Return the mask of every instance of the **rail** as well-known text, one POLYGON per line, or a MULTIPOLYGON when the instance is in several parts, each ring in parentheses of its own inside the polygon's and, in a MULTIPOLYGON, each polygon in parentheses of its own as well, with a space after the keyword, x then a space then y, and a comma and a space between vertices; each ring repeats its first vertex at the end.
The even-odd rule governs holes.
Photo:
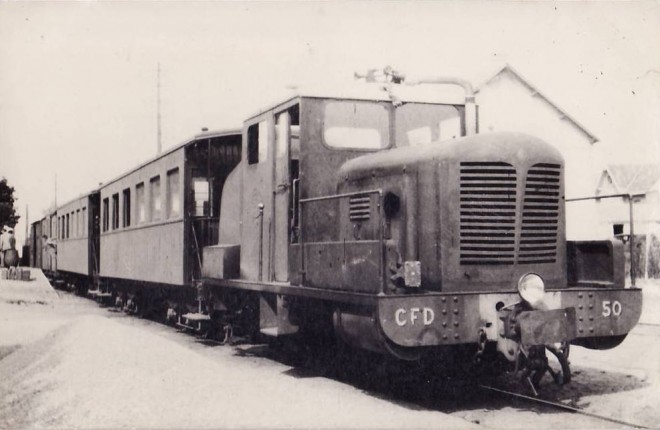
POLYGON ((375 194, 379 197, 377 202, 378 222, 379 258, 379 272, 381 275, 381 291, 385 283, 384 253, 385 251, 382 207, 383 191, 380 189, 371 189, 373 190, 360 191, 324 196, 315 197, 303 199, 299 199, 299 221, 300 265, 300 269, 303 283, 305 283, 306 270, 305 269, 304 214, 305 212, 303 208, 307 204, 323 201, 336 200, 358 196, 372 195, 375 194))
POLYGON ((648 427, 633 423, 598 414, 586 411, 582 409, 561 403, 543 399, 509 391, 494 387, 485 385, 479 385, 479 388, 520 399, 525 400, 529 402, 536 403, 575 413, 597 419, 634 428, 646 429, 650 428, 648 427))

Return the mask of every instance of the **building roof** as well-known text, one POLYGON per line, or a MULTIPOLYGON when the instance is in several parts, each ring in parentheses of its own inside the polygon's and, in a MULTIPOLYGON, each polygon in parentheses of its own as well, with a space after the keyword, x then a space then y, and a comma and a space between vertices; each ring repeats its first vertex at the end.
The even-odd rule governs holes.
POLYGON ((598 137, 589 131, 573 117, 569 114, 557 104, 539 91, 537 87, 533 85, 518 72, 509 64, 505 64, 500 70, 475 89, 475 93, 477 93, 482 89, 502 76, 507 74, 515 79, 528 89, 534 97, 537 97, 544 101, 554 109, 560 117, 561 119, 565 119, 571 123, 588 138, 592 144, 599 141, 598 137))
POLYGON ((645 194, 653 189, 660 180, 660 165, 652 164, 629 164, 627 165, 612 165, 608 166, 604 173, 608 175, 612 179, 612 183, 618 192, 632 195, 637 194, 645 194))

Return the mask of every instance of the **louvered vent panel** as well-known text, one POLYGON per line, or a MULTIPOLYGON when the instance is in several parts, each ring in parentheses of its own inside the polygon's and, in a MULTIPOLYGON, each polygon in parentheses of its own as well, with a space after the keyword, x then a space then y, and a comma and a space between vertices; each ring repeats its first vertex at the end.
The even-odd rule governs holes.
POLYGON ((528 172, 525 193, 518 262, 522 264, 539 263, 555 263, 557 255, 557 234, 559 217, 560 165, 541 163, 531 167, 528 172))
POLYGON ((351 221, 362 221, 370 219, 370 212, 371 208, 370 197, 367 195, 363 196, 357 196, 349 198, 349 217, 351 221))
POLYGON ((508 265, 514 263, 515 255, 516 188, 516 171, 512 165, 501 162, 461 162, 460 167, 460 263, 466 265, 484 264, 489 265, 508 265))

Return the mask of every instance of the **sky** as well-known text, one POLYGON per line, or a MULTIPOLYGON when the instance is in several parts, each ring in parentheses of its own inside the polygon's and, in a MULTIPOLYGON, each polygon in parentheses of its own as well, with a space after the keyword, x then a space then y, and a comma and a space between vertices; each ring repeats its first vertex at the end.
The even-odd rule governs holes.
POLYGON ((608 163, 660 163, 660 3, 654 2, 372 2, 125 2, 0 2, 0 175, 16 188, 17 208, 23 217, 16 228, 19 245, 24 239, 27 206, 31 223, 40 218, 56 202, 62 204, 154 156, 157 148, 157 66, 161 67, 161 108, 163 149, 174 146, 199 133, 202 127, 214 129, 240 128, 244 119, 276 100, 286 87, 351 82, 354 72, 388 65, 412 75, 456 75, 479 85, 508 63, 601 140, 596 144, 608 163))

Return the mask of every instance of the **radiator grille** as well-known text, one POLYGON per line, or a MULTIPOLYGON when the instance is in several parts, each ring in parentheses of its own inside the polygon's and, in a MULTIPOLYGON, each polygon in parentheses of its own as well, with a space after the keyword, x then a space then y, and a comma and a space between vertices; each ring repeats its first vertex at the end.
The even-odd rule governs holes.
POLYGON ((555 263, 557 254, 557 235, 559 215, 560 165, 541 163, 533 166, 529 169, 526 182, 518 262, 522 264, 537 263, 555 263))
POLYGON ((508 265, 514 263, 515 257, 516 189, 517 185, 515 168, 511 164, 500 162, 461 162, 460 167, 460 263, 467 265, 481 264, 486 265, 508 265))
POLYGON ((370 219, 371 201, 369 195, 363 196, 357 196, 349 198, 349 219, 352 221, 364 221, 370 219))

